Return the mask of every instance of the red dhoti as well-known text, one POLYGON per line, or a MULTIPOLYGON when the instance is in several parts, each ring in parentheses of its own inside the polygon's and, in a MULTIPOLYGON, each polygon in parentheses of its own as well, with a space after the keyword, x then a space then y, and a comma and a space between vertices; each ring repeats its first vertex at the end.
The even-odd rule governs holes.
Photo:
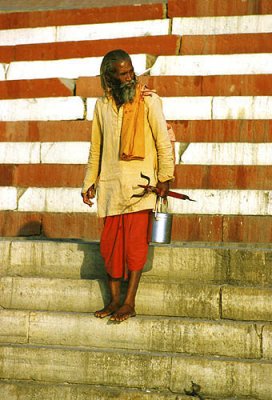
POLYGON ((142 270, 147 259, 148 247, 147 232, 148 228, 149 210, 144 210, 139 212, 110 216, 105 217, 103 231, 101 236, 100 247, 101 254, 104 260, 107 273, 113 278, 128 278, 128 271, 135 271, 142 270))

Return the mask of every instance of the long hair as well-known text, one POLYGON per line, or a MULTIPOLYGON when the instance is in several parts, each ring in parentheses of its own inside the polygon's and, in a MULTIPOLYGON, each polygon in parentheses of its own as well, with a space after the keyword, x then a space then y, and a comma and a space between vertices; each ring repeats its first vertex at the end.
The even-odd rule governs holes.
POLYGON ((131 59, 128 53, 123 50, 119 49, 108 52, 105 56, 102 61, 100 69, 100 75, 101 85, 106 95, 110 92, 113 87, 115 83, 115 80, 114 75, 116 71, 115 64, 117 62, 127 60, 131 62, 131 59))

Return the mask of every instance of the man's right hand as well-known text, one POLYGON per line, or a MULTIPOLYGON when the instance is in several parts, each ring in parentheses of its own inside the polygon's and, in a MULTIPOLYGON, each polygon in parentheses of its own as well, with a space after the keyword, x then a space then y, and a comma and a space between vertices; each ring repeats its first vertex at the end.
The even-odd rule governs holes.
POLYGON ((91 208, 94 203, 89 200, 93 198, 94 198, 96 193, 94 186, 93 185, 86 191, 88 192, 82 193, 81 192, 82 199, 83 197, 83 202, 89 206, 90 206, 91 208))

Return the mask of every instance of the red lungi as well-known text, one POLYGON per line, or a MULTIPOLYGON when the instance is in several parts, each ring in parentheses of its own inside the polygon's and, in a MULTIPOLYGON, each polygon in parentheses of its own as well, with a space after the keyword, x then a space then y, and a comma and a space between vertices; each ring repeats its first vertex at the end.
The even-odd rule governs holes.
POLYGON ((138 212, 105 217, 103 231, 101 236, 100 247, 101 254, 104 260, 107 273, 113 278, 128 278, 128 271, 142 270, 147 259, 148 247, 147 232, 148 228, 149 210, 145 210, 138 212))

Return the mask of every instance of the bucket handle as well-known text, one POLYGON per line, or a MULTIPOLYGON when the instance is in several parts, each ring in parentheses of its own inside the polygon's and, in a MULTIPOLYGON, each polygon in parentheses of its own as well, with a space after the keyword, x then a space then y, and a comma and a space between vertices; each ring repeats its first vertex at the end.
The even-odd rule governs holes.
POLYGON ((157 198, 155 208, 155 217, 156 221, 158 219, 157 216, 158 213, 163 213, 163 205, 165 208, 165 212, 167 212, 168 204, 168 200, 160 196, 157 196, 157 198))

